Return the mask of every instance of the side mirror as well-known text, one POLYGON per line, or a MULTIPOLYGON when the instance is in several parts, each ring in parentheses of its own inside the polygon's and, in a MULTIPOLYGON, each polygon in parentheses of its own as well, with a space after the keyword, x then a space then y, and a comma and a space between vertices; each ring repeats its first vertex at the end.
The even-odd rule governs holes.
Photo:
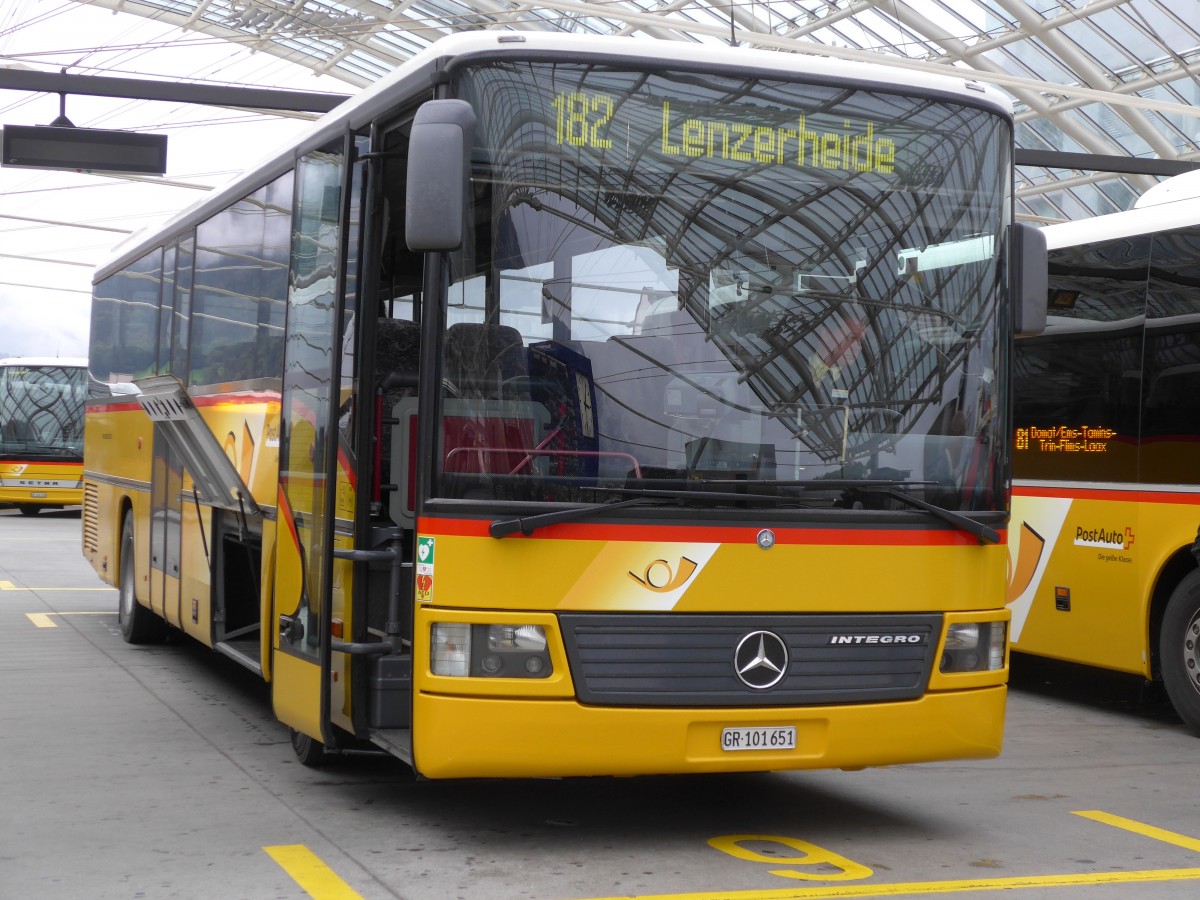
POLYGON ((1012 300, 1014 337, 1027 337, 1041 334, 1046 327, 1048 296, 1048 256, 1045 235, 1039 227, 1024 222, 1014 222, 1010 227, 1009 243, 1010 249, 1010 283, 1012 287, 1012 300))
POLYGON ((407 175, 407 192, 405 224, 407 246, 414 252, 451 251, 463 245, 464 206, 468 191, 471 149, 474 142, 475 114, 466 100, 429 100, 418 109, 411 131, 407 175))

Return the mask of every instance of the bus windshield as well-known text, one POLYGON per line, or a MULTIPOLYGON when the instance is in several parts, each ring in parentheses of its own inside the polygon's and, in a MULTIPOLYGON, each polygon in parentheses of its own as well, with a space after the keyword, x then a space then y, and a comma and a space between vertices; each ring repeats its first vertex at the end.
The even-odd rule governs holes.
POLYGON ((83 451, 83 410, 87 387, 86 368, 79 366, 21 364, 17 365, 0 365, 0 459, 18 459, 27 460, 41 458, 81 461, 83 451))
POLYGON ((442 359, 440 461, 433 487, 436 496, 493 500, 583 502, 611 500, 629 491, 707 490, 713 506, 730 502, 731 493, 795 498, 802 507, 874 508, 876 494, 846 483, 895 486, 943 509, 1002 510, 1004 401, 997 393, 1005 343, 997 339, 1001 236, 1008 221, 1009 125, 994 112, 928 97, 727 75, 632 71, 574 64, 523 62, 485 65, 460 72, 456 88, 478 114, 467 243, 452 258, 442 359))

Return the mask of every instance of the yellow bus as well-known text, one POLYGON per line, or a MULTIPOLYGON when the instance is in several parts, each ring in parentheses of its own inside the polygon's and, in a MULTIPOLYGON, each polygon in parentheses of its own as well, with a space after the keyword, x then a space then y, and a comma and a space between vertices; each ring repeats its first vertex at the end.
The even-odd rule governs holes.
POLYGON ((135 643, 178 629, 269 680, 274 710, 306 765, 354 747, 390 751, 425 778, 615 775, 866 766, 997 755, 1002 744, 1008 658, 1004 575, 1008 513, 1009 358, 1013 328, 1033 332, 1044 315, 1044 249, 1038 229, 1012 223, 1012 110, 997 93, 974 83, 804 57, 671 42, 500 32, 447 37, 323 119, 295 144, 122 250, 95 274, 91 372, 110 392, 88 403, 83 554, 118 592, 121 629, 135 643))
POLYGON ((0 505, 15 505, 23 515, 32 516, 43 510, 80 505, 82 497, 84 400, 87 392, 87 360, 79 358, 36 357, 0 358, 0 505))
POLYGON ((1015 418, 1011 601, 1014 650, 1131 674, 1162 683, 1182 720, 1200 733, 1200 573, 1197 569, 1197 529, 1200 524, 1200 204, 1197 175, 1182 175, 1151 188, 1130 211, 1045 227, 1049 260, 1049 314, 1044 335, 1017 341, 1014 384, 1015 418))

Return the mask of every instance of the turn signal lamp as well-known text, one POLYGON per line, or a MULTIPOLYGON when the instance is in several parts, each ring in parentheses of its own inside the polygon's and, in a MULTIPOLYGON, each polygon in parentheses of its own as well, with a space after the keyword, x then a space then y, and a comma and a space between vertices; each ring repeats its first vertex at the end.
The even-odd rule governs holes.
POLYGON ((456 677, 546 678, 553 673, 544 627, 538 625, 510 625, 506 624, 472 625, 461 623, 433 623, 431 631, 431 670, 434 675, 456 677))
POLYGON ((432 627, 431 656, 431 667, 434 675, 464 677, 469 674, 469 664, 471 637, 469 625, 458 623, 435 623, 432 627))
POLYGON ((943 653, 940 664, 940 671, 944 673, 990 671, 1002 669, 1004 665, 1006 644, 1006 623, 1001 621, 978 623, 951 623, 948 628, 943 653))

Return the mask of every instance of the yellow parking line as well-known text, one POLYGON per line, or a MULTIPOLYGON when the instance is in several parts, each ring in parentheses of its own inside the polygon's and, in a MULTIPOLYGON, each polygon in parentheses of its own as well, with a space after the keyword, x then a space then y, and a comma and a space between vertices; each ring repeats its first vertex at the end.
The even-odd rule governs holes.
POLYGON ((1095 810, 1075 811, 1074 814, 1157 840, 1200 853, 1200 840, 1188 836, 1182 835, 1122 817, 1095 810))
POLYGON ((69 543, 77 545, 80 539, 74 537, 62 538, 50 538, 38 536, 31 537, 12 537, 6 538, 6 543, 28 542, 41 544, 54 543, 69 543))
POLYGON ((56 628, 57 624, 53 620, 53 616, 97 615, 113 615, 116 611, 80 611, 76 612, 40 613, 26 613, 26 617, 38 628, 56 628))
MULTIPOLYGON (((1122 872, 1103 872, 1089 873, 882 884, 846 883, 828 886, 761 890, 663 894, 618 898, 594 898, 594 900, 843 900, 849 898, 891 897, 907 895, 929 895, 1058 887, 1074 887, 1200 880, 1200 867, 1122 872)), ((1200 840, 1097 810, 1073 812, 1079 816, 1186 849, 1200 852, 1200 840)))
POLYGON ((115 593, 116 588, 19 588, 10 581, 0 581, 0 590, 53 590, 53 592, 59 592, 59 590, 114 590, 115 593))
POLYGON ((1002 878, 864 885, 840 885, 823 887, 674 894, 646 895, 597 898, 593 900, 838 900, 842 898, 861 898, 915 895, 928 895, 1057 887, 1075 887, 1114 884, 1128 884, 1194 880, 1200 880, 1200 868, 1120 872, 1103 872, 1068 875, 1022 876, 1002 878))
MULTIPOLYGON (((1138 884, 1192 880, 1200 880, 1200 867, 1119 872, 1109 872, 879 884, 844 884, 816 887, 694 893, 680 893, 597 898, 593 900, 843 900, 849 898, 892 897, 906 895, 929 895, 1058 887, 1078 887, 1114 884, 1138 884)), ((262 848, 315 900, 362 900, 361 896, 344 882, 304 845, 288 845, 262 848)), ((1079 816, 1200 853, 1200 840, 1100 811, 1074 811, 1079 816)))
POLYGON ((271 845, 262 849, 315 900, 363 900, 362 896, 351 888, 313 853, 305 845, 271 845))
POLYGON ((115 592, 118 589, 110 587, 18 587, 7 581, 0 581, 0 591, 34 591, 57 592, 78 592, 111 591, 115 592))

